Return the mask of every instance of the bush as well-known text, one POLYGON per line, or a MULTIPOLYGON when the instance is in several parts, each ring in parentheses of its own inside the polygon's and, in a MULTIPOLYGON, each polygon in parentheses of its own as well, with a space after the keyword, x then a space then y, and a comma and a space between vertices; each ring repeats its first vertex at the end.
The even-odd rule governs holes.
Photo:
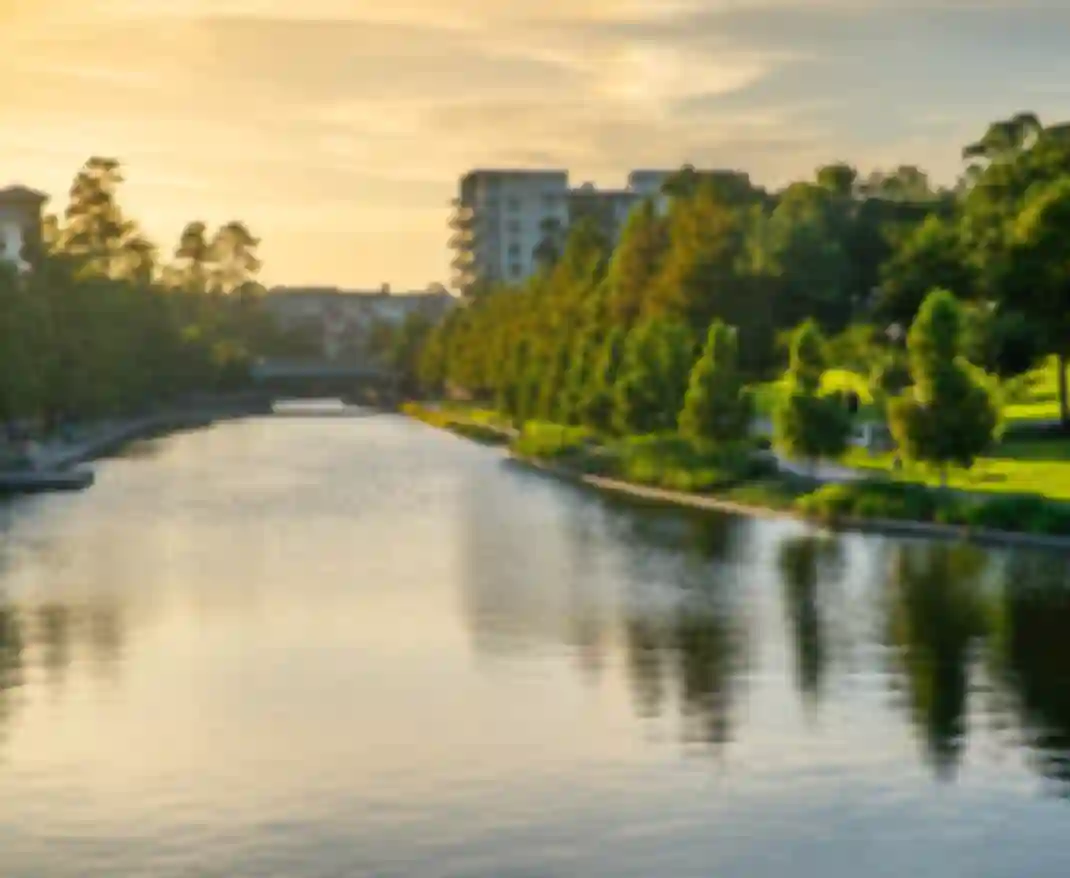
POLYGON ((776 465, 773 460, 756 455, 751 442, 727 443, 713 443, 693 442, 673 432, 625 438, 612 443, 605 452, 611 462, 606 468, 613 476, 634 483, 688 492, 707 492, 732 486, 747 480, 760 478, 776 473, 776 465))
POLYGON ((935 521, 942 508, 944 517, 957 515, 953 508, 958 502, 952 498, 942 497, 921 486, 891 481, 871 480, 841 484, 828 484, 797 500, 797 508, 805 515, 827 520, 845 517, 884 518, 899 520, 935 521))
POLYGON ((976 527, 1051 535, 1070 534, 1070 508, 1038 496, 1001 496, 981 501, 968 511, 968 523, 976 527))
POLYGON ((872 480, 863 482, 826 485, 798 499, 794 507, 803 515, 828 521, 844 518, 877 518, 938 523, 1043 535, 1070 535, 1070 506, 1048 500, 1039 496, 996 496, 972 502, 955 495, 930 490, 922 486, 898 482, 872 480))
POLYGON ((582 427, 569 427, 545 422, 528 421, 512 444, 512 450, 521 456, 549 459, 559 459, 577 456, 587 451, 595 441, 595 434, 589 429, 582 427))

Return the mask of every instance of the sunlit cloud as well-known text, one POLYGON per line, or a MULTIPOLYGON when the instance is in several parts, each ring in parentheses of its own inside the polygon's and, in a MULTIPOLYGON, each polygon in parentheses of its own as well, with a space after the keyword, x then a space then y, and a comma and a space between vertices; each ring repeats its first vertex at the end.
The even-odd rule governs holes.
POLYGON ((619 186, 630 167, 693 164, 742 168, 770 186, 809 172, 820 162, 845 158, 863 167, 916 162, 946 180, 960 171, 959 148, 994 118, 1027 108, 1050 120, 1070 116, 1070 93, 1057 85, 1070 71, 1063 45, 1070 13, 1041 0, 931 0, 926 4, 871 0, 453 0, 50 0, 0 0, 0 76, 17 85, 0 101, 0 150, 8 174, 62 196, 76 167, 91 153, 115 154, 127 164, 127 204, 167 249, 185 217, 217 222, 241 216, 263 237, 267 279, 316 282, 421 284, 446 275, 446 207, 459 175, 472 166, 540 164, 571 168, 575 178, 619 186))

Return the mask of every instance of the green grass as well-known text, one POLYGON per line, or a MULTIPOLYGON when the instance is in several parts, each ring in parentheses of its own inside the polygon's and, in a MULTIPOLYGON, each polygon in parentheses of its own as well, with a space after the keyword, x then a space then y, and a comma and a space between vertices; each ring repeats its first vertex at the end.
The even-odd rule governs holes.
MULTIPOLYGON (((952 467, 948 474, 948 487, 971 493, 1034 494, 1062 501, 1070 501, 1070 441, 1064 439, 1012 440, 993 449, 988 456, 978 459, 970 471, 952 467)), ((893 471, 893 454, 872 455, 861 449, 852 449, 841 459, 845 465, 891 475, 897 480, 934 487, 940 484, 939 474, 931 468, 904 463, 902 470, 893 471)))

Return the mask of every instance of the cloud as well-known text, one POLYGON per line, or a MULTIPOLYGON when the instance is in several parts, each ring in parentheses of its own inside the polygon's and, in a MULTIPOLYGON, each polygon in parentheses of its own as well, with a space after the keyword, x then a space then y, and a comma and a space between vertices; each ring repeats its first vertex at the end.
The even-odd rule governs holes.
POLYGON ((79 163, 90 153, 116 154, 128 164, 130 206, 160 238, 174 235, 184 215, 219 221, 242 215, 262 235, 268 271, 277 279, 350 282, 394 276, 399 284, 443 275, 445 267, 445 206, 461 173, 477 164, 568 166, 577 178, 619 185, 629 167, 693 164, 744 168, 758 181, 775 184, 831 159, 847 159, 863 166, 916 161, 944 179, 958 171, 958 149, 990 120, 1028 107, 1050 120, 1070 116, 1070 91, 1056 86, 1070 71, 1063 47, 1070 12, 1039 0, 933 0, 926 4, 871 0, 452 0, 9 0, 0 32, 0 75, 14 87, 0 103, 0 143, 6 164, 29 182, 62 192, 79 163))

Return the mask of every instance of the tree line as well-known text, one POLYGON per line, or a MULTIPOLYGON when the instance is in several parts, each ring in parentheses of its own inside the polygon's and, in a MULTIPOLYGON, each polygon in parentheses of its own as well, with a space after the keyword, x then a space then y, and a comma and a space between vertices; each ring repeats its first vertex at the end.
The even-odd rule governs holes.
MULTIPOLYGON (((923 396, 950 398, 967 387, 955 363, 962 358, 1000 378, 1021 374, 1051 354, 1059 360, 1062 421, 1069 424, 1064 361, 1070 349, 1070 125, 1043 126, 1033 113, 1021 113, 990 125, 981 138, 963 148, 964 170, 954 186, 938 187, 913 165, 864 176, 848 164, 832 164, 774 193, 755 185, 744 172, 682 169, 666 182, 667 209, 662 213, 650 199, 636 206, 616 242, 590 217, 576 222, 563 242, 549 232, 537 249, 541 269, 523 283, 483 288, 429 335, 422 349, 418 371, 426 392, 461 389, 522 421, 531 419, 580 424, 623 434, 679 427, 695 361, 731 344, 741 383, 767 379, 782 372, 793 348, 792 370, 805 382, 807 350, 825 362, 870 372, 884 390, 914 382, 923 396), (947 291, 926 318, 928 329, 946 339, 932 350, 919 338, 908 354, 901 342, 933 290, 947 291), (732 341, 707 339, 715 322, 731 328, 732 341), (802 323, 808 327, 802 350, 787 341, 802 323)), ((898 411, 898 423, 918 426, 918 409, 898 411)), ((989 418, 976 397, 969 395, 978 424, 989 418)), ((962 450, 938 452, 952 460, 962 450)))
POLYGON ((169 259, 162 256, 137 222, 124 211, 119 197, 124 175, 118 160, 94 156, 75 174, 62 215, 45 215, 40 230, 30 230, 22 256, 30 268, 21 275, 12 264, 0 263, 0 420, 41 419, 47 427, 70 421, 128 412, 193 393, 234 389, 245 384, 250 362, 259 353, 286 345, 260 304, 258 240, 240 221, 231 221, 212 231, 201 221, 187 223, 169 259))

